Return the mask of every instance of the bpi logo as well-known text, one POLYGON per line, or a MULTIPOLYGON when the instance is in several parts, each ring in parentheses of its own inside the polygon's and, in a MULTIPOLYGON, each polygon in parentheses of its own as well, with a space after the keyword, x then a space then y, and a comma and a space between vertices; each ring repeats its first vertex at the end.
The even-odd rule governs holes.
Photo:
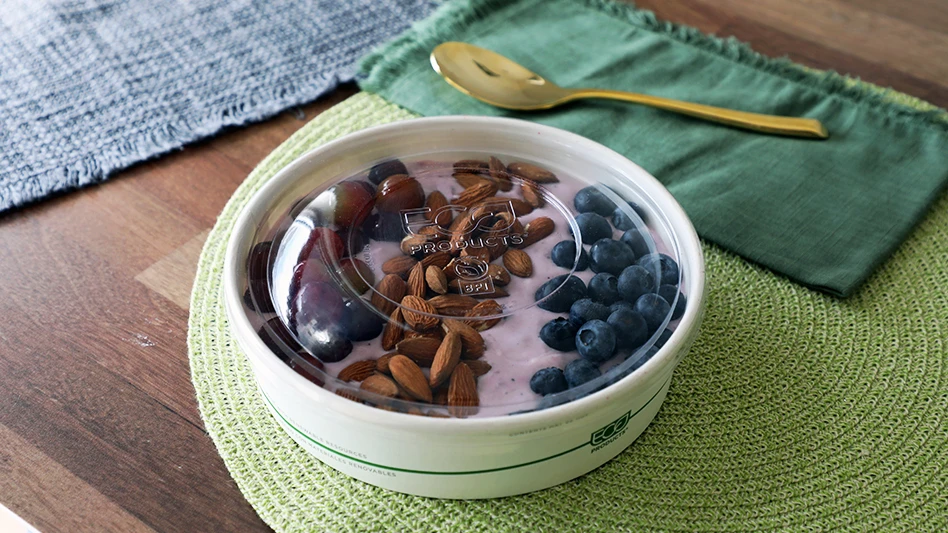
MULTIPOLYGON (((515 245, 523 242, 523 235, 509 233, 517 218, 512 204, 509 200, 498 199, 498 201, 482 204, 471 212, 467 207, 456 205, 447 205, 439 209, 428 219, 431 208, 410 209, 402 211, 402 223, 406 233, 413 235, 422 235, 421 231, 426 228, 433 228, 437 238, 433 239, 427 234, 428 241, 414 246, 411 251, 425 255, 440 251, 455 252, 469 247, 474 248, 492 247, 502 245, 515 245), (438 222, 457 221, 457 217, 470 217, 459 224, 451 223, 452 230, 438 222)), ((458 281, 460 292, 466 295, 490 294, 494 292, 493 280, 488 276, 488 263, 474 256, 459 256, 452 262, 455 276, 458 281)))
POLYGON ((604 443, 620 435, 625 429, 629 421, 631 414, 630 410, 618 419, 592 433, 590 443, 594 447, 604 443))

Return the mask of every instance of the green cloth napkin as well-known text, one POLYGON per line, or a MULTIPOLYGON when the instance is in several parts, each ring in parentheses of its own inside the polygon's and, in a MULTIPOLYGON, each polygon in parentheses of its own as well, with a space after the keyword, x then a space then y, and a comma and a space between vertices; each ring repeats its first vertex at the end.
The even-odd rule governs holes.
POLYGON ((422 115, 468 114, 510 116, 531 120, 579 133, 626 155, 662 181, 683 206, 702 237, 807 286, 839 296, 849 296, 895 250, 922 217, 948 179, 948 115, 938 109, 918 110, 833 73, 818 73, 787 61, 765 58, 739 42, 708 37, 693 29, 655 20, 652 13, 604 0, 466 0, 446 2, 436 13, 362 61, 361 87, 422 115), (620 89, 760 113, 819 118, 832 134, 828 141, 802 140, 751 133, 637 105, 605 101, 587 101, 541 113, 516 113, 488 106, 453 89, 431 69, 428 56, 436 44, 452 40, 469 42, 501 53, 563 86, 620 89))

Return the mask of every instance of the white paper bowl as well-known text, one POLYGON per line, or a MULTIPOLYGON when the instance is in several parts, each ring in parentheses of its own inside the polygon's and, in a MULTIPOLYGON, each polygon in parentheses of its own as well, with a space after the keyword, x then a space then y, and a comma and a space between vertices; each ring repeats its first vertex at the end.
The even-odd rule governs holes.
POLYGON ((544 489, 585 474, 613 458, 637 438, 656 415, 666 395, 675 368, 687 352, 697 334, 705 304, 704 263, 698 238, 686 214, 663 186, 641 168, 607 147, 565 131, 519 120, 464 116, 415 119, 366 129, 321 146, 294 161, 263 186, 241 213, 229 242, 225 258, 224 289, 230 331, 249 360, 262 395, 280 425, 301 446, 331 467, 370 484, 400 492, 442 498, 492 498, 544 489), (633 199, 648 212, 651 228, 678 257, 688 304, 671 337, 644 365, 603 390, 555 407, 514 416, 456 419, 423 417, 388 411, 353 402, 309 381, 278 359, 257 334, 255 318, 242 299, 247 282, 246 262, 258 228, 272 222, 276 206, 305 195, 315 181, 330 180, 402 154, 432 154, 460 151, 503 154, 542 163, 549 169, 583 179, 596 179, 627 199, 633 199))

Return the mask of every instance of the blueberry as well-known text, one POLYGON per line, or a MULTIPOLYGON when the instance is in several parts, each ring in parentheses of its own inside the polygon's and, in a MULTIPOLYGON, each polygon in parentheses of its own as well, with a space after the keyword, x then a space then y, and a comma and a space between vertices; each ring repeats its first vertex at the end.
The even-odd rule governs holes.
POLYGON ((648 325, 649 335, 658 330, 662 323, 671 311, 670 306, 664 298, 655 293, 643 294, 635 303, 635 308, 643 317, 648 325))
POLYGON ((633 265, 624 269, 618 277, 618 289, 620 294, 626 301, 634 303, 643 295, 649 293, 653 293, 656 289, 655 279, 652 272, 641 266, 633 265))
POLYGON ((342 315, 342 319, 340 323, 343 335, 351 341, 356 342, 371 340, 375 338, 381 334, 384 324, 383 318, 367 306, 361 298, 356 298, 345 303, 342 315))
POLYGON ((609 223, 604 217, 594 213, 580 213, 575 219, 580 231, 583 244, 591 244, 603 238, 608 238, 612 236, 612 228, 609 223))
POLYGON ((586 297, 586 287, 582 280, 575 276, 565 274, 553 278, 545 283, 535 291, 535 299, 539 308, 553 312, 568 312, 573 303, 577 300, 586 297))
POLYGON ((677 263, 669 256, 665 254, 656 254, 648 254, 638 259, 637 264, 653 271, 657 268, 661 270, 661 284, 677 285, 679 281, 679 269, 677 263))
POLYGON ((648 218, 645 209, 640 206, 636 203, 632 201, 627 202, 630 207, 639 217, 644 223, 648 218))
POLYGON ((590 249, 590 268, 595 272, 607 272, 616 276, 620 275, 622 271, 633 263, 635 259, 630 249, 618 241, 606 238, 596 241, 590 249))
POLYGON ((362 230, 366 236, 374 240, 396 242, 401 241, 405 234, 401 218, 398 213, 383 213, 379 214, 373 214, 368 216, 362 226, 362 230))
POLYGON ((378 185, 387 178, 393 175, 402 174, 408 174, 408 171, 405 165, 398 159, 392 159, 377 164, 371 168, 368 174, 368 178, 373 184, 378 185))
POLYGON ((539 335, 540 339, 546 344, 553 349, 566 352, 571 351, 576 349, 575 338, 578 328, 571 323, 566 318, 558 317, 545 324, 541 329, 539 335))
POLYGON ((641 258, 649 253, 649 239, 645 236, 637 229, 629 229, 620 238, 621 242, 627 245, 632 251, 636 258, 641 258))
POLYGON ((635 223, 629 215, 620 207, 616 207, 613 213, 612 218, 613 226, 617 229, 622 231, 629 230, 635 227, 635 223))
POLYGON ((648 339, 648 327, 644 318, 641 314, 635 311, 622 308, 624 309, 618 309, 609 315, 607 322, 612 328, 616 337, 616 343, 618 348, 637 348, 645 343, 648 339))
POLYGON ((623 300, 620 300, 610 305, 610 312, 613 313, 620 309, 625 309, 630 311, 634 311, 634 303, 623 300))
POLYGON ((616 205, 596 186, 589 186, 579 191, 574 198, 574 205, 579 213, 588 213, 590 212, 598 214, 604 217, 611 215, 616 205))
POLYGON ((576 337, 576 343, 580 356, 595 363, 601 363, 611 358, 615 352, 616 344, 616 338, 611 326, 606 322, 602 320, 591 320, 583 325, 578 331, 576 337))
POLYGON ((601 376, 601 372, 596 364, 584 359, 577 359, 567 364, 564 370, 564 375, 570 388, 574 388, 593 380, 601 376))
POLYGON ((574 302, 570 309, 570 313, 569 320, 574 326, 578 327, 592 320, 606 320, 609 316, 610 312, 608 307, 600 303, 595 302, 588 298, 584 298, 574 302))
POLYGON ((588 256, 584 248, 581 250, 579 260, 576 259, 576 244, 574 240, 565 240, 556 244, 551 251, 551 258, 553 263, 558 266, 564 268, 571 269, 575 266, 575 271, 582 271, 588 269, 588 256))
POLYGON ((555 367, 549 367, 537 371, 530 379, 530 389, 537 394, 544 396, 561 392, 567 390, 568 386, 566 379, 562 370, 555 367))
POLYGON ((672 320, 677 320, 683 315, 686 305, 686 298, 684 294, 680 294, 676 285, 664 284, 659 287, 658 294, 663 297, 666 301, 670 303, 675 300, 676 295, 678 298, 672 314, 672 320))
POLYGON ((659 337, 656 341, 654 346, 657 348, 664 346, 670 338, 673 333, 674 332, 666 327, 659 336, 659 337))
POLYGON ((639 368, 652 357, 658 352, 658 348, 654 346, 647 348, 644 354, 639 354, 636 352, 631 352, 627 355, 626 360, 630 359, 634 354, 639 358, 634 362, 633 362, 629 370, 631 372, 639 368))
POLYGON ((621 299, 618 289, 618 281, 615 275, 605 272, 599 272, 589 281, 588 288, 588 294, 591 299, 605 305, 610 305, 621 299))

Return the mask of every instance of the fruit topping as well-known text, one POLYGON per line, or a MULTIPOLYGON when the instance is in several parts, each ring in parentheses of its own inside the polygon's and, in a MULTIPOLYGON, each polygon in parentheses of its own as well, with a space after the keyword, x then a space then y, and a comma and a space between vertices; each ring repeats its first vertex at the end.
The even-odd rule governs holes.
POLYGON ((590 186, 580 190, 576 195, 574 199, 574 205, 577 211, 581 213, 595 213, 604 217, 612 215, 616 206, 600 189, 595 186, 590 186))
POLYGON ((635 310, 639 312, 645 320, 650 335, 657 331, 671 311, 670 306, 664 298, 655 293, 643 294, 635 301, 635 310))
POLYGON ((581 239, 584 244, 592 244, 601 239, 612 237, 612 228, 609 223, 604 217, 594 213, 581 213, 574 218, 580 231, 581 239))
POLYGON ((532 391, 542 396, 558 393, 567 390, 568 384, 563 372, 560 368, 550 367, 537 371, 531 378, 529 384, 532 391))
POLYGON ((607 319, 607 323, 612 327, 615 334, 617 347, 621 349, 634 349, 644 344, 648 339, 648 327, 645 320, 641 314, 633 310, 623 307, 612 312, 607 319))
POLYGON ((581 249, 579 258, 576 257, 576 242, 573 240, 563 240, 556 244, 551 251, 551 259, 554 264, 562 268, 571 269, 575 266, 575 271, 585 271, 588 267, 589 260, 585 249, 581 249))
POLYGON ((606 305, 611 305, 622 299, 618 289, 618 281, 616 276, 607 272, 601 272, 592 277, 588 285, 588 296, 594 301, 606 305))
POLYGON ((618 281, 618 289, 620 294, 626 301, 634 303, 643 295, 648 293, 652 293, 657 289, 655 279, 652 272, 641 266, 637 265, 633 265, 624 269, 619 276, 618 281))
POLYGON ((577 359, 567 364, 564 370, 564 376, 570 388, 574 388, 593 380, 601 376, 601 372, 597 365, 585 359, 577 359))
POLYGON ((351 341, 356 342, 365 341, 373 339, 380 335, 384 326, 384 320, 360 298, 355 298, 344 303, 344 308, 340 324, 343 335, 351 341))
POLYGON ((677 285, 679 282, 679 269, 677 263, 669 256, 665 254, 648 254, 638 259, 637 264, 644 267, 650 271, 659 270, 661 275, 661 284, 677 285))
POLYGON ((565 352, 576 350, 576 335, 578 328, 565 318, 558 317, 545 324, 541 329, 539 335, 540 339, 546 344, 553 349, 565 352))
POLYGON ((569 320, 574 326, 579 327, 592 320, 605 320, 609 317, 610 313, 609 307, 600 303, 595 302, 587 297, 574 302, 569 311, 569 320))
POLYGON ((590 248, 590 267, 593 272, 606 272, 618 276, 622 273, 625 268, 633 264, 634 260, 634 256, 629 247, 618 241, 608 238, 604 238, 596 241, 590 248))
POLYGON ((421 184, 415 179, 403 174, 396 174, 388 177, 379 184, 376 196, 376 206, 380 212, 389 213, 398 213, 404 210, 420 208, 425 204, 425 193, 421 184))
POLYGON ((394 175, 407 175, 408 171, 404 163, 397 159, 391 159, 374 165, 370 170, 368 174, 369 181, 376 185, 379 184, 387 178, 394 175))
POLYGON ((684 313, 686 305, 686 297, 682 294, 679 293, 677 285, 666 284, 659 286, 658 294, 663 297, 669 303, 674 302, 677 295, 677 299, 672 314, 672 320, 678 320, 684 313))
POLYGON ((581 357, 595 363, 601 363, 611 358, 614 354, 616 346, 616 336, 610 325, 606 322, 602 320, 590 320, 584 324, 579 329, 576 336, 576 343, 577 349, 581 357))
POLYGON ((534 296, 539 308, 553 312, 568 312, 574 302, 586 296, 586 287, 582 280, 575 276, 564 274, 553 278, 542 285, 537 289, 534 296))

